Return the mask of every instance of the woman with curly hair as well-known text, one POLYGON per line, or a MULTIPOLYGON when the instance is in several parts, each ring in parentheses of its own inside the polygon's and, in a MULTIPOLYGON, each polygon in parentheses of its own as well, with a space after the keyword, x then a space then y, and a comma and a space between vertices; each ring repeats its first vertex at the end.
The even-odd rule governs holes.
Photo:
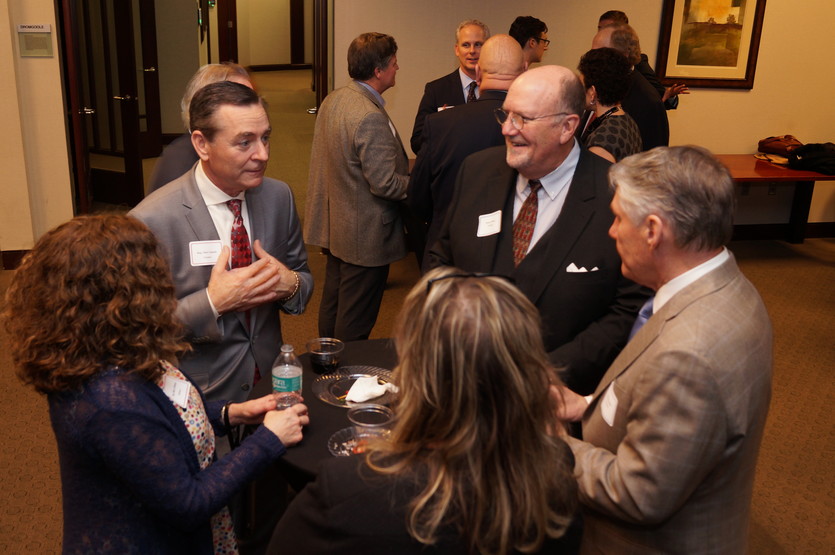
POLYGON ((324 553, 474 553, 483 554, 576 552, 579 542, 577 529, 571 525, 578 498, 571 451, 556 434, 555 401, 549 394, 549 387, 560 382, 544 351, 537 309, 505 278, 463 273, 449 267, 430 271, 409 293, 397 322, 395 338, 399 361, 393 376, 399 387, 399 397, 394 407, 397 418, 389 440, 369 444, 366 457, 335 458, 321 467, 317 478, 296 497, 276 529, 272 546, 293 554, 324 553))
POLYGON ((587 109, 592 111, 595 117, 582 133, 581 142, 592 152, 613 163, 642 150, 642 142, 639 128, 631 116, 625 112, 621 104, 629 89, 631 67, 630 63, 622 53, 612 48, 604 47, 591 50, 581 57, 578 68, 586 93, 587 109))
POLYGON ((48 397, 50 415, 58 446, 62 484, 64 522, 63 551, 109 553, 189 553, 236 552, 235 538, 226 504, 234 493, 302 438, 301 428, 309 421, 303 404, 277 413, 272 396, 240 403, 204 402, 201 392, 175 366, 176 357, 188 349, 175 318, 176 301, 168 267, 150 230, 135 218, 112 214, 78 217, 45 234, 23 260, 6 294, 4 320, 20 379, 48 397), (264 422, 240 447, 219 461, 215 461, 215 436, 238 424, 256 425, 264 422))

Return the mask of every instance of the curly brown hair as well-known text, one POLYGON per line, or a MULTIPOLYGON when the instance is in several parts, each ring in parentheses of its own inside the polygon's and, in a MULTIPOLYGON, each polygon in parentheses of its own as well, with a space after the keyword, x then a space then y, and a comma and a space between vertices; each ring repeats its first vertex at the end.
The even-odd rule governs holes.
POLYGON ((78 389, 94 376, 111 366, 118 366, 152 380, 161 374, 160 360, 172 360, 190 348, 182 339, 184 332, 174 316, 177 305, 169 269, 150 230, 137 219, 119 214, 100 214, 75 218, 46 233, 22 261, 6 294, 3 319, 10 338, 10 350, 21 380, 42 393, 53 393, 78 389))

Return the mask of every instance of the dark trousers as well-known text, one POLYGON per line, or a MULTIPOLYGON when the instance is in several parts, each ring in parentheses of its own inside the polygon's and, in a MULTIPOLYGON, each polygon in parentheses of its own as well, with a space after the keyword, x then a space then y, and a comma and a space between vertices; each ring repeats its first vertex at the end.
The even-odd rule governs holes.
POLYGON ((320 337, 334 337, 344 341, 364 340, 368 338, 377 318, 383 295, 390 266, 367 267, 350 264, 325 251, 327 258, 326 273, 322 301, 320 306, 318 326, 320 337))

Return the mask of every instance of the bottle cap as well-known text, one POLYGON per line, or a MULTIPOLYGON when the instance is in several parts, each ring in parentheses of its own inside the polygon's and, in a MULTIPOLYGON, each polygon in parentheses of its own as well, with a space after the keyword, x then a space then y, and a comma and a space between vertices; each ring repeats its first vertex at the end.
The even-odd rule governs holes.
POLYGON ((293 346, 289 344, 283 344, 281 348, 281 352, 289 352, 293 351, 293 346))

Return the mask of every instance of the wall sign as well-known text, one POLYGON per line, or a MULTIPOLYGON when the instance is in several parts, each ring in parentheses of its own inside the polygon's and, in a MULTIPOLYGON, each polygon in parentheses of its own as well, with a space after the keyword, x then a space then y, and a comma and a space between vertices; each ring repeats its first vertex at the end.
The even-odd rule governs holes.
POLYGON ((20 52, 21 57, 52 57, 53 53, 51 24, 18 24, 17 28, 20 52))

